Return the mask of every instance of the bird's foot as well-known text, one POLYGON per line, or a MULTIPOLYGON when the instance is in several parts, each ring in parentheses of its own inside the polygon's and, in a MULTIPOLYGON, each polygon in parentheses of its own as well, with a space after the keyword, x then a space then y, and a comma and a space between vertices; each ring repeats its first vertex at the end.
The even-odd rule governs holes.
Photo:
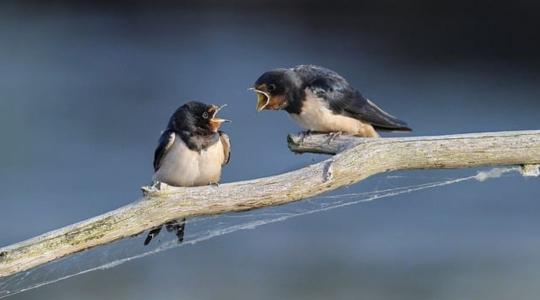
POLYGON ((328 133, 328 137, 329 136, 326 142, 328 144, 329 144, 337 138, 342 135, 342 132, 340 131, 336 132, 332 132, 328 133))
POLYGON ((307 131, 302 131, 301 133, 300 144, 303 144, 306 137, 310 136, 312 133, 312 131, 310 130, 305 130, 307 131))
POLYGON ((220 186, 220 183, 219 182, 215 182, 210 184, 212 185, 210 186, 213 186, 217 188, 221 187, 220 186))
POLYGON ((144 186, 140 188, 145 196, 149 194, 156 193, 162 191, 168 187, 169 186, 165 183, 159 181, 155 181, 149 186, 144 186))

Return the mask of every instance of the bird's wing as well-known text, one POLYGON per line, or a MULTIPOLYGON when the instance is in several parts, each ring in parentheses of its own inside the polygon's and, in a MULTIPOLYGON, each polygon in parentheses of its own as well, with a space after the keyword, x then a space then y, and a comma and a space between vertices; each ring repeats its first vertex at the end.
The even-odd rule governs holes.
POLYGON ((223 166, 229 163, 230 159, 231 151, 231 146, 229 137, 225 132, 221 131, 219 131, 220 140, 223 146, 224 156, 224 160, 222 164, 222 166, 223 166))
POLYGON ((154 165, 154 171, 156 171, 160 168, 162 160, 175 141, 176 135, 173 131, 168 129, 163 132, 160 137, 157 148, 155 149, 153 167, 154 165))
POLYGON ((355 106, 349 107, 346 111, 349 115, 358 119, 366 121, 372 125, 377 129, 381 130, 385 130, 408 131, 412 130, 405 121, 403 121, 389 114, 380 108, 375 104, 368 99, 364 98, 366 102, 360 106, 355 106))
POLYGON ((328 104, 331 110, 336 113, 348 116, 371 124, 378 129, 387 130, 404 130, 411 131, 406 123, 387 113, 381 109, 371 101, 363 97, 357 90, 353 89, 343 77, 333 71, 322 68, 318 69, 312 69, 311 78, 306 84, 306 88, 308 88, 316 95, 324 99, 328 104))

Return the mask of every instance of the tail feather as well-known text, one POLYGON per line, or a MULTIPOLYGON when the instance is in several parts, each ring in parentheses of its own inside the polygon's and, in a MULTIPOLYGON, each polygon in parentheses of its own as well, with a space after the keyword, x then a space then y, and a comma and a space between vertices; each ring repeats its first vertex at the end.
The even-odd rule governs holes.
MULTIPOLYGON (((184 239, 185 223, 185 219, 179 219, 181 220, 176 220, 166 223, 165 226, 167 232, 174 232, 177 237, 177 239, 178 243, 182 243, 184 239)), ((164 225, 159 225, 161 226, 156 227, 149 232, 144 242, 145 246, 149 244, 160 232, 163 226, 164 225)))
POLYGON ((149 244, 153 238, 155 238, 160 232, 162 228, 162 225, 159 226, 151 230, 148 234, 144 242, 144 244, 145 246, 149 244))
POLYGON ((178 243, 182 243, 184 238, 185 224, 185 219, 180 219, 182 220, 176 220, 166 224, 166 230, 169 232, 174 232, 177 237, 178 243))
POLYGON ((367 104, 364 108, 364 117, 367 116, 366 120, 372 124, 374 128, 379 130, 394 131, 412 131, 412 130, 405 121, 403 121, 389 114, 380 108, 368 99, 367 104))

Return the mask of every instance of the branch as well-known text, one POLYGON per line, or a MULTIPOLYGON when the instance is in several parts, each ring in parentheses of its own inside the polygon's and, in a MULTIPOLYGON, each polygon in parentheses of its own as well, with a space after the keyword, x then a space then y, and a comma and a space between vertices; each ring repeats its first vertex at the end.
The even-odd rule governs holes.
POLYGON ((133 236, 170 220, 242 211, 294 202, 358 182, 374 174, 396 170, 439 168, 463 168, 493 165, 529 165, 540 164, 540 131, 507 132, 424 137, 371 139, 342 136, 328 143, 328 135, 309 135, 302 141, 299 136, 290 136, 288 140, 291 150, 299 152, 340 153, 324 161, 284 174, 257 179, 212 186, 184 188, 171 188, 148 194, 140 200, 99 216, 0 249, 0 278, 33 268, 71 254, 133 236))

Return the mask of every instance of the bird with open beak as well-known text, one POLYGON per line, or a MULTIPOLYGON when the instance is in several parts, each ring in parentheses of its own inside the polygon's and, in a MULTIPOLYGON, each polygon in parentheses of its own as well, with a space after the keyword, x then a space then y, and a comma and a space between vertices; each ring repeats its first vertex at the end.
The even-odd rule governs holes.
POLYGON ((411 131, 406 122, 400 120, 387 113, 372 102, 361 95, 359 91, 355 89, 341 76, 335 72, 320 66, 308 65, 300 65, 293 68, 285 69, 276 69, 266 72, 259 77, 251 90, 255 91, 257 98, 257 111, 268 110, 284 110, 308 132, 318 132, 336 134, 342 133, 364 137, 380 137, 376 130, 391 131, 411 131))
MULTIPOLYGON (((198 102, 188 102, 177 109, 169 120, 166 130, 162 132, 159 142, 154 154, 154 183, 164 183, 168 185, 186 187, 218 184, 221 176, 222 167, 228 163, 230 158, 230 143, 228 135, 219 130, 221 124, 230 121, 217 117, 217 113, 225 106, 208 105, 198 102)), ((167 231, 176 233, 179 242, 183 242, 185 219, 170 222, 166 224, 167 231)), ((146 246, 161 231, 162 225, 150 231, 144 243, 146 246)))

